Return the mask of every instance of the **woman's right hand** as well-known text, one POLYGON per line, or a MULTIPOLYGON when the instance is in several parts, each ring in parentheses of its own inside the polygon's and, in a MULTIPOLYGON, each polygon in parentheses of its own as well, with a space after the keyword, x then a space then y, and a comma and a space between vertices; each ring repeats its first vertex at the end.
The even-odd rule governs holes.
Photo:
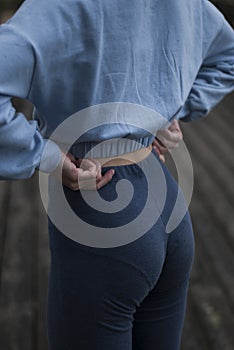
POLYGON ((114 174, 114 169, 110 169, 102 176, 101 169, 101 164, 97 161, 93 159, 75 159, 71 153, 66 154, 62 152, 62 159, 59 165, 56 169, 51 175, 58 177, 62 173, 62 181, 64 185, 74 191, 76 191, 80 189, 91 190, 99 189, 104 186, 111 181, 114 174))

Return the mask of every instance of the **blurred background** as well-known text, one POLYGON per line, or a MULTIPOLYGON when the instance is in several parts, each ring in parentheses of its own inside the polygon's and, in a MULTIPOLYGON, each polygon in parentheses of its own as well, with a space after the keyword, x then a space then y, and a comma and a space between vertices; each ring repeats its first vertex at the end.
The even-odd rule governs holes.
MULTIPOLYGON (((190 152, 195 172, 195 185, 190 210, 194 229, 196 245, 196 253, 190 285, 187 310, 182 342, 182 350, 234 350, 234 188, 233 184, 234 180, 234 94, 230 94, 204 119, 190 123, 181 123, 185 142, 190 152)), ((49 257, 46 215, 41 203, 38 186, 38 173, 30 179, 25 181, 0 181, 0 350, 47 350, 45 319, 49 264, 49 257)), ((0 23, 6 21, 17 9, 23 1, 17 0, 0 0, 0 23)), ((223 13, 228 21, 234 26, 234 0, 214 0, 213 2, 223 13)), ((28 102, 15 99, 13 103, 18 111, 23 111, 27 118, 31 117, 32 107, 28 102)), ((167 163, 169 168, 174 171, 172 164, 168 156, 167 163)))

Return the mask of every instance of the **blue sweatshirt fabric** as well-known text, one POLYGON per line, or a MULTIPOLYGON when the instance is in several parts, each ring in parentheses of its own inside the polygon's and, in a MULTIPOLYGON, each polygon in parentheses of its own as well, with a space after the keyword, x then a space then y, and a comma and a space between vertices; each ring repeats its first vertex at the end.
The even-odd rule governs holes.
MULTIPOLYGON (((49 137, 55 128, 69 116, 87 107, 110 102, 126 102, 141 105, 156 111, 170 122, 175 118, 185 121, 191 121, 207 115, 210 111, 223 97, 234 89, 234 32, 221 13, 207 0, 84 0, 26 0, 20 8, 8 22, 0 26, 0 178, 20 179, 30 177, 39 166, 42 153, 49 137), (27 121, 23 114, 16 112, 11 103, 12 96, 30 100, 35 107, 34 121, 27 121)), ((112 138, 129 136, 129 130, 111 125, 88 132, 83 141, 91 144, 112 138)), ((49 141, 46 155, 41 166, 42 171, 51 172, 56 168, 61 158, 60 148, 55 142, 49 141)), ((149 136, 134 128, 130 131, 130 138, 141 139, 144 146, 153 140, 149 136)))

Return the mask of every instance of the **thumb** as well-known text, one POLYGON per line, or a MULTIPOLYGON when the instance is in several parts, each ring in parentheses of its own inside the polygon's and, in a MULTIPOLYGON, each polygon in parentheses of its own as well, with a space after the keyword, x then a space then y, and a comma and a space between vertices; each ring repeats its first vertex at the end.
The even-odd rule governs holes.
POLYGON ((175 129, 175 130, 180 131, 181 131, 179 123, 177 119, 174 119, 172 123, 175 129))

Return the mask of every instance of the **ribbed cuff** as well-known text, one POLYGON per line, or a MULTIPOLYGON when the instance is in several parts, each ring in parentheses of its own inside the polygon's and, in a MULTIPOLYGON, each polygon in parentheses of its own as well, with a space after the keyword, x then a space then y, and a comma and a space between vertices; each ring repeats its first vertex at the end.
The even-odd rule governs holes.
POLYGON ((52 141, 50 140, 44 139, 44 143, 43 152, 41 157, 40 162, 37 168, 39 170, 46 173, 50 173, 54 171, 58 166, 60 162, 62 159, 62 154, 60 149, 58 145, 52 141))

